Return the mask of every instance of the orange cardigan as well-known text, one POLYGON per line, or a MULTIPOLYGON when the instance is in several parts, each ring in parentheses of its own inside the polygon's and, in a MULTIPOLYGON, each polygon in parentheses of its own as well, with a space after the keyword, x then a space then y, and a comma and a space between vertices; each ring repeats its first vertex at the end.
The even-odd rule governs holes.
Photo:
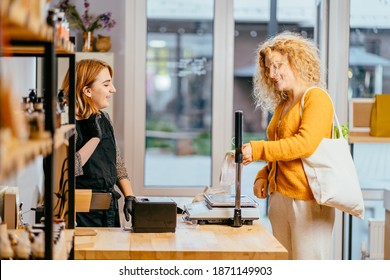
POLYGON ((253 161, 257 161, 262 160, 268 163, 257 174, 255 181, 260 178, 268 180, 269 186, 269 193, 277 191, 288 197, 303 200, 309 200, 314 198, 310 188, 302 165, 301 158, 307 157, 314 153, 323 138, 330 138, 331 134, 333 117, 333 106, 330 98, 327 93, 321 88, 316 87, 309 89, 304 98, 304 106, 301 118, 300 111, 300 99, 280 121, 278 135, 276 135, 277 124, 283 109, 283 103, 278 105, 270 122, 267 131, 268 141, 250 141, 253 155, 253 161))

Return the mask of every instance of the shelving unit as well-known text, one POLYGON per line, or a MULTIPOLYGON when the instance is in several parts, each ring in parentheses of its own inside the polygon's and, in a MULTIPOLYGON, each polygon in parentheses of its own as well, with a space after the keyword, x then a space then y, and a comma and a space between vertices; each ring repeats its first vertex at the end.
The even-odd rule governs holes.
MULTIPOLYGON (((5 29, 2 29, 4 38, 9 39, 9 45, 2 46, 0 40, 0 56, 43 57, 43 78, 42 82, 45 102, 45 131, 50 135, 48 139, 40 140, 29 140, 22 142, 13 138, 1 154, 0 184, 10 176, 21 170, 29 163, 41 155, 44 156, 44 174, 45 182, 44 186, 45 226, 45 259, 54 259, 53 227, 54 223, 53 202, 55 181, 54 174, 54 159, 56 155, 56 150, 64 143, 68 145, 68 182, 68 229, 74 229, 74 195, 75 181, 74 176, 75 134, 75 110, 74 106, 75 94, 75 62, 74 45, 70 42, 65 42, 56 38, 52 27, 41 20, 42 16, 37 16, 34 11, 23 5, 24 1, 10 0, 1 0, 0 5, 0 18, 5 29), (56 57, 67 57, 69 61, 70 73, 69 106, 69 124, 56 129, 55 122, 56 117, 57 69, 56 57)), ((73 255, 68 257, 72 259, 73 255)))
POLYGON ((0 182, 5 181, 5 179, 16 173, 22 169, 30 162, 37 158, 40 155, 46 156, 52 152, 52 148, 53 142, 51 138, 50 139, 38 140, 30 140, 26 142, 14 139, 9 143, 2 147, 4 152, 2 153, 0 161, 2 162, 0 173, 0 182))

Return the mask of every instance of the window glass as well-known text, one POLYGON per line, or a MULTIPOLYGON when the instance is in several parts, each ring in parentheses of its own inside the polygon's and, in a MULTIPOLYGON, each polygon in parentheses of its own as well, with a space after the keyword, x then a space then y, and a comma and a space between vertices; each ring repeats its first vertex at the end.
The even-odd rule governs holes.
POLYGON ((389 19, 390 11, 390 1, 378 0, 371 1, 357 0, 351 0, 350 23, 350 35, 349 80, 349 98, 371 98, 374 94, 383 93, 390 93, 390 51, 388 47, 390 42, 390 23, 389 19))
POLYGON ((213 0, 191 1, 182 0, 170 1, 148 0, 147 5, 147 44, 146 133, 145 170, 144 176, 145 187, 164 187, 209 186, 211 182, 211 165, 212 77, 213 55, 213 0))
MULTIPOLYGON (((350 37, 348 98, 366 98, 365 102, 373 98, 375 94, 390 93, 390 52, 389 48, 390 38, 390 1, 382 0, 365 1, 361 0, 350 0, 350 37)), ((379 226, 377 231, 372 223, 383 221, 385 217, 385 211, 382 198, 369 199, 370 195, 374 197, 376 192, 387 188, 390 177, 387 166, 387 162, 390 155, 390 143, 355 143, 353 150, 354 160, 361 187, 365 190, 365 220, 353 218, 352 229, 352 240, 351 259, 358 259, 365 258, 372 259, 383 259, 383 239, 379 238, 384 235, 379 226), (366 248, 363 253, 361 248, 366 248)), ((363 127, 357 127, 351 116, 355 117, 358 113, 350 115, 349 121, 354 123, 353 129, 359 132, 369 133, 369 116, 365 121, 363 127)))

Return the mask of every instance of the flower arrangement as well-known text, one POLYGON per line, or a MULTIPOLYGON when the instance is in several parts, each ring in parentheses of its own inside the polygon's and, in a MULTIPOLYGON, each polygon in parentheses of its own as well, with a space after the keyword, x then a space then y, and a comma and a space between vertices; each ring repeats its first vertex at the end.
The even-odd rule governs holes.
POLYGON ((111 30, 116 24, 116 21, 112 17, 112 12, 106 12, 95 17, 89 14, 90 4, 88 0, 84 0, 84 8, 85 8, 84 12, 81 16, 74 5, 68 0, 61 0, 58 5, 59 8, 64 11, 66 15, 71 27, 74 27, 84 32, 93 32, 94 30, 103 29, 111 30))

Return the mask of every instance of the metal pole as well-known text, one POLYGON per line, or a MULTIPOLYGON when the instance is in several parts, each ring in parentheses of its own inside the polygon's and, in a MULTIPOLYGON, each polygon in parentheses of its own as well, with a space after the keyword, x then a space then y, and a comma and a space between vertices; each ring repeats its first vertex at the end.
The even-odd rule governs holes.
POLYGON ((235 200, 235 207, 234 212, 233 227, 242 227, 241 210, 241 180, 242 158, 242 135, 243 111, 236 111, 235 114, 235 154, 236 172, 235 189, 236 193, 235 200))

